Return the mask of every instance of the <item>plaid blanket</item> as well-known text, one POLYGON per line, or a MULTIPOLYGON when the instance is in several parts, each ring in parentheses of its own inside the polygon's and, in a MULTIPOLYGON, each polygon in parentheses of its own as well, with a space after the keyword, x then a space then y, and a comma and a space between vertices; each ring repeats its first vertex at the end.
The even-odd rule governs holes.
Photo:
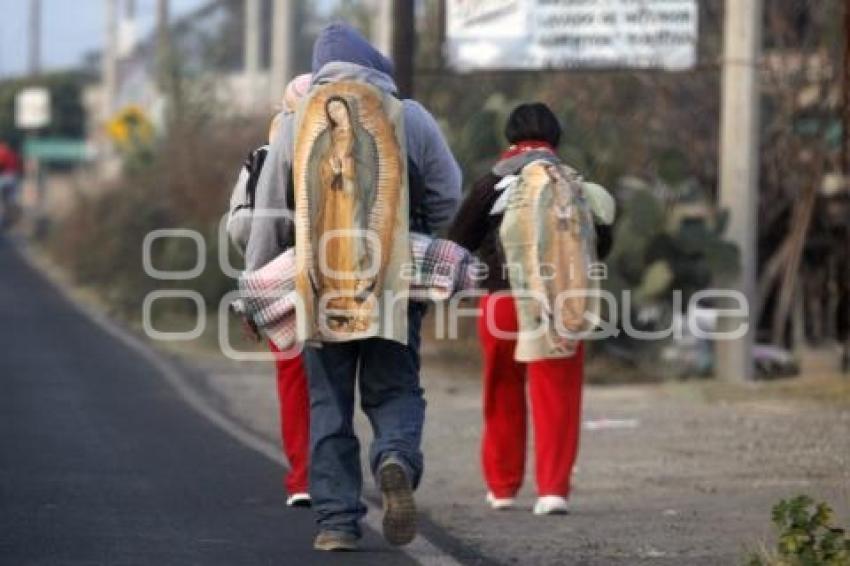
MULTIPOLYGON (((299 300, 295 288, 295 278, 296 264, 295 251, 291 248, 258 270, 244 273, 239 282, 240 298, 234 305, 234 309, 249 316, 263 333, 283 350, 291 348, 296 342, 297 305, 299 300)), ((410 239, 412 262, 403 267, 401 277, 409 282, 410 299, 416 301, 437 301, 446 300, 459 291, 473 289, 477 286, 475 277, 477 260, 464 248, 450 241, 412 233, 410 239)))

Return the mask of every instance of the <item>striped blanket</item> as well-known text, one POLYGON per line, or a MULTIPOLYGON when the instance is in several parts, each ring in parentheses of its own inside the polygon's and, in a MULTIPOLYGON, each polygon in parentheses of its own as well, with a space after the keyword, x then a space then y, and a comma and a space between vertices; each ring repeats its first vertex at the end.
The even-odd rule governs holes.
MULTIPOLYGON (((249 316, 263 333, 284 351, 296 344, 297 306, 300 300, 295 287, 296 260, 295 250, 291 248, 258 270, 246 273, 239 279, 240 298, 234 306, 235 310, 249 316)), ((402 267, 401 277, 409 280, 409 299, 422 302, 446 300, 459 291, 475 289, 476 260, 467 250, 451 241, 410 233, 410 240, 412 262, 402 267)))

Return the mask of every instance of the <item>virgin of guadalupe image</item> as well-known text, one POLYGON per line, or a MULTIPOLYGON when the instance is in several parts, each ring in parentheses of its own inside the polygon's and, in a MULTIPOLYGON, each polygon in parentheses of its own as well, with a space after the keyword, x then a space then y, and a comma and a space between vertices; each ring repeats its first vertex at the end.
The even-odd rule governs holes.
POLYGON ((326 101, 325 110, 328 125, 318 168, 320 186, 317 219, 319 241, 313 244, 319 255, 315 275, 317 296, 328 296, 323 315, 330 330, 355 333, 367 331, 371 323, 374 300, 375 275, 370 266, 372 260, 366 233, 368 229, 368 213, 375 196, 373 171, 377 166, 374 142, 368 132, 357 125, 357 118, 351 105, 344 97, 332 96, 326 101))

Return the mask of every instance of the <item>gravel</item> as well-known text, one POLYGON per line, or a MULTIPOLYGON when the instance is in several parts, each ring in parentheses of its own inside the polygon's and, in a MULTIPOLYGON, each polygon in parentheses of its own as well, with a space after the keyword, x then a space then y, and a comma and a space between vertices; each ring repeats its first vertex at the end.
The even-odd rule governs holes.
MULTIPOLYGON (((416 497, 421 510, 460 541, 484 557, 505 564, 629 564, 740 564, 750 551, 773 544, 769 510, 779 499, 805 493, 833 504, 843 525, 850 523, 850 409, 792 399, 759 399, 750 392, 744 400, 708 401, 702 384, 587 387, 585 394, 585 423, 569 516, 536 518, 530 511, 534 500, 533 463, 529 457, 526 483, 514 511, 494 512, 484 505, 485 492, 479 466, 481 419, 480 388, 475 361, 441 363, 435 356, 424 358, 423 381, 429 403, 424 444, 427 471, 416 497)), ((278 439, 277 402, 271 365, 226 362, 215 356, 192 359, 203 369, 193 380, 225 412, 267 439, 278 439)), ((357 423, 361 438, 368 442, 368 423, 360 414, 357 423)))

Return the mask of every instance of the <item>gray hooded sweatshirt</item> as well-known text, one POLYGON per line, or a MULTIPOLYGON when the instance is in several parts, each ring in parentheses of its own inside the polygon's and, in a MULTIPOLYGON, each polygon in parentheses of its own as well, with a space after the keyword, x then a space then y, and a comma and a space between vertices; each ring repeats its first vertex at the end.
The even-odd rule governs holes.
MULTIPOLYGON (((294 244, 294 232, 291 212, 294 206, 286 200, 289 188, 294 147, 294 114, 284 115, 279 135, 270 149, 257 185, 255 207, 250 236, 246 251, 246 270, 251 271, 260 268, 294 244)), ((426 189, 422 204, 425 219, 430 229, 439 230, 450 222, 459 206, 462 182, 461 172, 435 120, 423 106, 414 100, 404 99, 403 104, 407 153, 419 171, 426 189)), ((314 56, 314 85, 351 80, 365 82, 391 94, 397 94, 397 87, 389 74, 378 69, 382 56, 357 33, 347 26, 337 24, 327 27, 317 39, 314 56), (334 59, 326 62, 322 57, 334 59)))

